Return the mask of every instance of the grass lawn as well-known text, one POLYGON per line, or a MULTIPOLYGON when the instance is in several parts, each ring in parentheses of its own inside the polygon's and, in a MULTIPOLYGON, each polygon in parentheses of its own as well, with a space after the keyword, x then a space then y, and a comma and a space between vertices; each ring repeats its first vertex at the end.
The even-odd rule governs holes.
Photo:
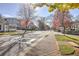
POLYGON ((58 42, 59 41, 66 41, 71 39, 63 35, 55 35, 58 42))
POLYGON ((73 36, 69 35, 69 37, 73 38, 74 40, 78 40, 79 42, 79 36, 73 36))
POLYGON ((60 41, 59 45, 60 51, 62 55, 70 55, 71 53, 71 56, 74 51, 74 49, 71 45, 64 43, 65 44, 61 44, 61 43, 70 41, 75 43, 78 44, 79 44, 79 37, 77 36, 69 36, 59 35, 55 35, 56 38, 59 43, 60 41))
POLYGON ((74 48, 69 45, 65 45, 67 44, 63 45, 60 45, 59 47, 62 55, 70 55, 74 54, 75 51, 74 48))
POLYGON ((19 33, 16 32, 0 32, 0 35, 15 35, 19 33))
POLYGON ((79 36, 69 36, 59 35, 55 35, 55 36, 58 42, 59 41, 71 41, 79 45, 79 36))

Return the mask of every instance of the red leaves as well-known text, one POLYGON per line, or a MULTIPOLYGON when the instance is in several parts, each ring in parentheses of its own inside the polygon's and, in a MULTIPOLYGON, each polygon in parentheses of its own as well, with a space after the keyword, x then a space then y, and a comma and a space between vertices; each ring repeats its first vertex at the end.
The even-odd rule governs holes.
POLYGON ((30 20, 22 20, 21 19, 20 24, 22 27, 26 27, 28 24, 30 20))
POLYGON ((71 25, 71 17, 69 16, 69 12, 68 11, 62 12, 61 13, 58 9, 55 13, 53 21, 53 28, 55 29, 59 29, 61 27, 69 28, 71 25))
POLYGON ((59 20, 54 20, 53 23, 54 28, 58 28, 60 25, 60 24, 59 20))
POLYGON ((62 20, 60 19, 54 19, 53 24, 53 28, 58 29, 59 29, 60 26, 64 25, 65 27, 66 28, 70 26, 71 24, 70 19, 66 17, 66 18, 63 19, 63 23, 62 25, 62 20))

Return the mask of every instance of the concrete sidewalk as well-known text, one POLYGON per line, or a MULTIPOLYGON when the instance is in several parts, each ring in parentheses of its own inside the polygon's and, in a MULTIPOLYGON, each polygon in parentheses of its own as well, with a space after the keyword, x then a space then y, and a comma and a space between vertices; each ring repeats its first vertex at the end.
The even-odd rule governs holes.
POLYGON ((60 54, 58 44, 54 36, 53 31, 51 31, 48 35, 43 38, 39 43, 26 53, 26 56, 59 56, 60 54))

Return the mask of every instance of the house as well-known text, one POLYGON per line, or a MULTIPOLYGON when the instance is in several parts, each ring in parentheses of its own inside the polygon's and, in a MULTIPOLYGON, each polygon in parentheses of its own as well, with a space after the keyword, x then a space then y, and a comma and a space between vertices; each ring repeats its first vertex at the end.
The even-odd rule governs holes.
POLYGON ((72 24, 71 29, 76 31, 79 30, 79 21, 77 19, 76 21, 72 21, 72 24))
POLYGON ((7 17, 8 18, 0 16, 0 30, 1 32, 8 31, 16 31, 17 27, 17 20, 18 19, 14 18, 9 17, 11 18, 7 17))
POLYGON ((1 16, 0 17, 0 29, 1 33, 3 31, 8 31, 9 30, 8 25, 8 21, 1 16))
POLYGON ((17 29, 17 25, 18 21, 17 18, 10 17, 7 17, 3 19, 7 19, 6 20, 8 24, 8 31, 16 31, 17 29))

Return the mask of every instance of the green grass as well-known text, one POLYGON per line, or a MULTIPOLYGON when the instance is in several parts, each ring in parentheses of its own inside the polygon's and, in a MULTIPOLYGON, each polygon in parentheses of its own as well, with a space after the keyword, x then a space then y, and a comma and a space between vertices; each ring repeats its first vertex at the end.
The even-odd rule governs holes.
POLYGON ((77 36, 69 36, 59 35, 55 35, 55 36, 58 42, 59 41, 71 41, 77 44, 79 44, 79 37, 77 36))
POLYGON ((79 40, 78 37, 74 36, 69 36, 59 35, 55 35, 56 38, 59 43, 59 48, 62 56, 63 55, 70 55, 74 54, 74 50, 75 51, 73 47, 69 44, 64 43, 65 41, 68 42, 68 41, 75 42, 77 44, 79 44, 79 40), (61 44, 62 43, 64 44, 61 44))
POLYGON ((79 42, 79 36, 73 36, 69 35, 69 37, 73 38, 74 40, 78 40, 79 42))
POLYGON ((75 51, 74 48, 69 45, 59 45, 60 51, 62 56, 63 55, 70 55, 74 54, 75 51))
POLYGON ((63 35, 55 35, 56 39, 59 41, 64 41, 71 40, 71 39, 63 35))
POLYGON ((19 34, 17 32, 0 32, 0 35, 10 35, 19 34))

